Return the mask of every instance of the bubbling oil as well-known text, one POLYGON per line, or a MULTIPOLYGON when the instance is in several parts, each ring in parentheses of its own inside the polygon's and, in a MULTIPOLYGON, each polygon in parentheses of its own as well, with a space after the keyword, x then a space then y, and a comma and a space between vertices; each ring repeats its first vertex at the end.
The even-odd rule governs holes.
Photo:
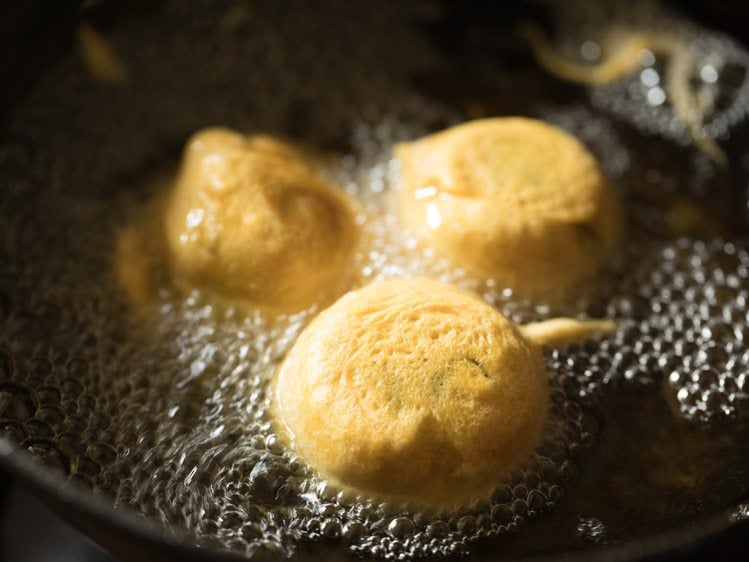
MULTIPOLYGON (((739 43, 727 36, 713 32, 709 33, 689 20, 668 10, 654 0, 638 0, 634 2, 551 2, 556 14, 557 49, 559 53, 582 65, 605 64, 607 57, 612 57, 632 38, 643 38, 637 54, 637 63, 610 80, 597 84, 590 89, 590 99, 594 106, 631 123, 647 134, 657 135, 682 145, 714 146, 714 139, 726 140, 735 126, 745 120, 749 103, 749 56, 739 43)), ((717 155, 709 148, 703 152, 713 158, 717 155)))
MULTIPOLYGON (((161 389, 169 398, 168 419, 149 429, 150 448, 132 466, 134 473, 117 487, 116 501, 158 518, 165 524, 188 528, 204 541, 215 542, 250 555, 258 548, 272 548, 290 555, 302 544, 323 541, 341 543, 354 553, 388 559, 445 556, 465 552, 470 543, 517 529, 525 520, 535 518, 556 504, 564 493, 563 483, 578 471, 574 461, 581 448, 594 442, 597 423, 552 378, 552 410, 539 450, 486 497, 454 511, 422 511, 394 503, 383 503, 367 497, 356 497, 325 482, 283 445, 270 416, 269 383, 279 362, 315 309, 270 321, 259 315, 244 316, 233 308, 217 304, 197 290, 183 302, 166 287, 159 296, 160 306, 154 334, 144 341, 159 373, 171 373, 171 387, 161 389)), ((494 302, 511 300, 491 284, 480 285, 421 248, 388 211, 387 203, 395 167, 390 155, 393 143, 415 134, 402 125, 391 127, 387 118, 374 129, 364 124, 354 130, 354 151, 328 166, 328 172, 365 206, 367 218, 362 225, 374 242, 370 249, 353 257, 364 283, 390 278, 428 275, 483 291, 494 302)), ((152 397, 141 403, 128 404, 116 422, 123 427, 149 414, 152 397)), ((519 316, 519 305, 509 314, 519 316)))
MULTIPOLYGON (((665 396, 675 415, 703 427, 735 421, 746 408, 749 268, 746 242, 734 236, 670 237, 654 206, 635 197, 622 179, 634 169, 645 177, 651 190, 675 194, 670 169, 648 169, 642 159, 648 149, 619 134, 617 118, 631 121, 637 110, 610 111, 623 83, 591 91, 592 106, 539 100, 532 111, 577 135, 594 151, 631 210, 621 268, 562 303, 522 302, 494 283, 474 281, 420 246, 388 210, 388 193, 399 170, 390 155, 393 143, 410 140, 466 119, 460 111, 415 89, 409 76, 425 67, 444 69, 445 62, 403 16, 351 7, 340 21, 318 6, 320 21, 257 2, 248 18, 165 1, 157 18, 124 25, 111 34, 139 87, 109 90, 88 86, 72 60, 65 58, 19 110, 14 135, 0 145, 0 262, 0 432, 47 464, 121 507, 195 536, 197 541, 249 556, 261 552, 284 554, 329 548, 388 560, 453 556, 473 550, 491 538, 506 537, 559 504, 595 451, 594 443, 608 415, 602 403, 629 385, 665 396), (244 315, 197 292, 181 299, 162 287, 153 317, 134 319, 113 275, 112 258, 117 232, 152 195, 149 174, 174 163, 177 156, 165 148, 205 124, 205 120, 305 137, 322 145, 346 146, 327 159, 326 173, 364 204, 372 246, 353 260, 365 283, 398 276, 430 275, 475 291, 517 323, 562 315, 615 318, 616 332, 546 352, 553 404, 541 447, 487 497, 450 513, 423 511, 346 494, 320 479, 279 440, 269 414, 267 385, 273 371, 315 309, 271 323, 259 315, 244 315), (352 48, 310 53, 298 47, 335 34, 350 42, 352 48), (159 18, 168 18, 183 37, 164 31, 159 18), (298 91, 321 104, 298 106, 298 91), (261 76, 276 78, 278 87, 268 93, 261 76), (225 41, 206 42, 205 28, 225 41), (70 127, 55 127, 61 115, 72 121, 70 127), (61 130, 79 131, 75 144, 61 130), (226 85, 225 94, 215 99, 216 84, 226 85), (289 29, 286 43, 273 29, 289 29), (184 95, 169 97, 178 82, 184 95), (174 64, 153 65, 162 56, 174 64)), ((607 519, 592 512, 580 518, 574 532, 592 542, 606 543, 607 519)), ((691 175, 686 191, 705 194, 717 171, 707 164, 691 175)), ((408 17, 437 18, 425 5, 403 3, 408 17)), ((736 46, 718 36, 715 53, 736 46)), ((598 27, 570 25, 577 37, 598 27)))

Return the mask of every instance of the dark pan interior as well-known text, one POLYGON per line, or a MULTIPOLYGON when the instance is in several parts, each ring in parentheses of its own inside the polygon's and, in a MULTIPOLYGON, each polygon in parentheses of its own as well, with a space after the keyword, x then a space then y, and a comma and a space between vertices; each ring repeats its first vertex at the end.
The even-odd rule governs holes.
MULTIPOLYGON (((116 406, 96 402, 97 389, 123 385, 102 375, 88 388, 67 370, 72 359, 46 354, 46 343, 78 350, 76 322, 66 322, 58 300, 49 305, 38 300, 17 257, 28 249, 31 263, 44 251, 75 244, 67 238, 85 234, 86 212, 110 200, 111 237, 127 218, 119 204, 145 201, 154 193, 141 179, 176 163, 184 141, 196 128, 216 124, 289 136, 341 154, 352 150, 351 132, 363 117, 373 123, 384 117, 417 124, 423 134, 472 117, 478 106, 482 115, 542 115, 546 108, 578 108, 583 120, 597 113, 582 87, 556 80, 540 70, 514 31, 517 20, 530 18, 554 27, 549 9, 538 3, 504 5, 488 2, 355 5, 329 1, 316 4, 257 2, 247 14, 232 11, 229 2, 135 2, 125 5, 112 2, 66 3, 9 3, 0 13, 0 74, 2 113, 0 136, 0 207, 8 267, 0 276, 0 417, 9 438, 0 438, 0 463, 90 535, 124 559, 234 559, 215 544, 196 547, 190 533, 178 526, 168 531, 123 509, 115 509, 96 468, 107 462, 106 446, 120 454, 96 419, 116 406), (123 84, 103 84, 89 79, 77 53, 76 28, 83 19, 96 27, 123 56, 130 76, 123 84), (60 386, 59 418, 41 420, 39 390, 60 386), (59 445, 73 415, 89 438, 82 450, 59 445)), ((513 533, 472 547, 470 559, 655 559, 705 547, 704 541, 746 532, 739 507, 749 496, 749 421, 745 415, 706 428, 683 422, 654 387, 621 386, 596 406, 597 442, 579 455, 579 470, 566 485, 566 496, 557 507, 513 533), (578 532, 580 520, 594 515, 608 525, 604 539, 578 532)), ((721 235, 744 242, 747 232, 747 162, 743 159, 749 128, 738 125, 725 145, 731 166, 711 172, 708 191, 687 194, 721 225, 721 235)), ((691 185, 701 173, 694 150, 640 131, 627 121, 605 116, 637 161, 619 176, 624 186, 637 185, 644 170, 655 168, 678 185, 691 185)), ((740 35, 742 9, 729 4, 690 2, 680 8, 703 23, 740 35)), ((314 545, 297 553, 296 557, 346 557, 334 547, 314 545)), ((114 341, 122 337, 121 327, 102 332, 114 341)), ((101 240, 96 251, 111 252, 112 240, 101 240)), ((99 306, 80 292, 81 306, 99 306)), ((116 392, 137 392, 136 380, 116 392)), ((256 558, 273 557, 273 552, 257 552, 256 558)), ((98 264, 81 262, 81 272, 98 264)), ((102 351, 101 364, 113 359, 102 351)))

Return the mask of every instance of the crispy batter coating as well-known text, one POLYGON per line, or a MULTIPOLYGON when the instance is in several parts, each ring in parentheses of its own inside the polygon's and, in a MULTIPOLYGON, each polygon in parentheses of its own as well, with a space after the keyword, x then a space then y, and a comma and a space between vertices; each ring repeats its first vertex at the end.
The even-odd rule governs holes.
POLYGON ((397 196, 398 208, 402 221, 427 245, 475 277, 494 280, 525 297, 567 291, 577 282, 593 275, 603 260, 615 251, 620 234, 621 224, 619 203, 591 154, 572 136, 541 121, 524 118, 491 118, 466 123, 416 141, 397 145, 395 152, 401 162, 401 184, 397 196))
POLYGON ((507 319, 472 293, 428 279, 390 280, 348 293, 319 315, 305 329, 279 369, 275 383, 275 410, 296 451, 326 478, 370 496, 392 498, 440 508, 464 503, 491 490, 507 472, 524 460, 538 444, 548 411, 548 381, 539 347, 524 338, 507 319))
MULTIPOLYGON (((162 248, 171 283, 185 291, 200 288, 241 304, 271 313, 289 313, 332 300, 344 291, 349 280, 348 265, 360 235, 356 219, 359 208, 355 201, 324 179, 290 146, 266 135, 244 136, 225 129, 213 128, 196 133, 188 143, 179 175, 163 201, 156 205, 156 218, 163 241, 162 248)), ((122 260, 119 269, 125 285, 137 301, 147 288, 138 274, 138 260, 127 259, 138 251, 132 249, 147 225, 138 231, 125 231, 120 243, 122 260)))

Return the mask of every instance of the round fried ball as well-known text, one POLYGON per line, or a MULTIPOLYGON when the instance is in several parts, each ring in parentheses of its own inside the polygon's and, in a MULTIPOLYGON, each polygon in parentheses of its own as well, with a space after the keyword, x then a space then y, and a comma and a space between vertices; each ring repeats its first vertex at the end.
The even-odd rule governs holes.
POLYGON ((271 312, 293 312, 333 299, 345 290, 347 266, 359 235, 356 218, 358 208, 353 200, 323 178, 290 146, 268 136, 244 136, 225 129, 213 128, 196 133, 189 141, 178 178, 166 200, 163 212, 166 258, 172 280, 178 287, 207 289, 229 299, 271 312))
POLYGON ((566 133, 541 121, 524 118, 492 118, 465 123, 417 141, 398 145, 395 152, 401 163, 401 182, 398 198, 399 213, 405 225, 438 254, 476 278, 491 279, 521 295, 530 296, 565 291, 579 281, 592 276, 602 262, 614 252, 620 235, 620 211, 617 198, 593 157, 580 142, 566 133))
POLYGON ((275 382, 275 410, 295 450, 325 478, 366 495, 396 499, 422 505, 444 507, 463 504, 490 491, 537 446, 547 415, 549 389, 540 348, 524 338, 511 322, 472 293, 430 279, 390 280, 345 294, 306 327, 280 367, 275 382))

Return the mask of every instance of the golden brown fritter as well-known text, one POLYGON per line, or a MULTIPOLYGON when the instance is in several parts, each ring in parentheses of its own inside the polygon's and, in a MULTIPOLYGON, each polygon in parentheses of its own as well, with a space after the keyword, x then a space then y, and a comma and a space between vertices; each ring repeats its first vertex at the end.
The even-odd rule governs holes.
POLYGON ((548 382, 540 348, 524 338, 507 319, 472 293, 428 279, 389 280, 346 294, 307 326, 279 369, 275 385, 275 409, 297 452, 326 478, 370 496, 393 497, 418 504, 443 507, 464 503, 487 492, 536 448, 548 413, 548 382))
POLYGON ((466 123, 416 141, 397 145, 395 152, 401 162, 401 180, 397 197, 398 211, 404 224, 426 245, 475 277, 493 280, 523 296, 536 296, 568 290, 574 284, 593 275, 602 263, 616 249, 621 227, 620 209, 616 195, 607 183, 594 158, 574 137, 541 121, 524 118, 491 118, 466 123))
MULTIPOLYGON (((235 302, 271 313, 295 312, 333 299, 344 291, 349 280, 348 266, 359 237, 356 215, 360 211, 356 202, 323 178, 290 146, 266 135, 244 136, 225 129, 213 128, 196 133, 188 143, 179 175, 165 198, 156 205, 156 220, 160 226, 155 233, 163 238, 162 249, 171 283, 186 292, 198 287, 235 302)), ((120 273, 123 283, 136 300, 142 300, 142 293, 149 289, 138 272, 137 241, 146 226, 124 232, 120 245, 120 273)))

